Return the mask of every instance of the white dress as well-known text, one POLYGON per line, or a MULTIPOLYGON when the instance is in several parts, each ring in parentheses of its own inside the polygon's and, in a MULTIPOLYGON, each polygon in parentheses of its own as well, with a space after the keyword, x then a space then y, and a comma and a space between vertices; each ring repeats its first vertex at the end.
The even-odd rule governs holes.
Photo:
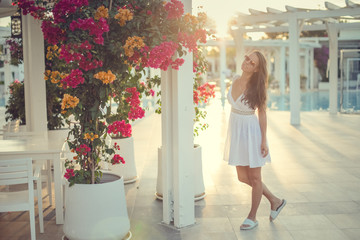
POLYGON ((262 139, 260 127, 258 119, 254 112, 256 112, 244 101, 240 101, 244 98, 243 94, 238 97, 238 99, 234 100, 231 93, 232 85, 227 93, 227 98, 232 108, 230 115, 227 136, 225 143, 224 160, 228 162, 229 165, 236 166, 248 166, 251 168, 261 167, 265 165, 265 163, 271 161, 270 153, 264 158, 261 153, 261 139, 262 139))

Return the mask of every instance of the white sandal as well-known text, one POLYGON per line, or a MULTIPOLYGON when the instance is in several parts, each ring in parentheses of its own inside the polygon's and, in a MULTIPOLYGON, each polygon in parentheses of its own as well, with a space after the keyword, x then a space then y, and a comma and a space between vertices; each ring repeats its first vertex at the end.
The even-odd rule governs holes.
POLYGON ((240 227, 241 230, 250 230, 256 227, 257 225, 258 227, 258 221, 256 220, 255 222, 250 219, 247 218, 240 227), (246 225, 248 226, 243 226, 246 225))
POLYGON ((283 199, 281 205, 275 210, 271 210, 270 217, 270 221, 274 221, 281 211, 285 206, 286 205, 286 201, 287 200, 283 199))

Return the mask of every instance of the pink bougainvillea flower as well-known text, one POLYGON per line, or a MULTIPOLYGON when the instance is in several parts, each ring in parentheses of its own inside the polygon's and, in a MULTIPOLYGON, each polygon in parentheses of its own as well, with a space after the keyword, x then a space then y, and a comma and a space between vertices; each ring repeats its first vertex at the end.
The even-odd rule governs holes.
POLYGON ((171 0, 171 2, 167 2, 164 7, 167 10, 168 14, 167 19, 177 19, 181 17, 184 13, 184 6, 182 2, 177 0, 171 0))
POLYGON ((154 96, 155 94, 154 90, 152 89, 150 89, 149 92, 151 96, 154 96))
POLYGON ((22 0, 18 0, 17 3, 19 8, 23 10, 23 15, 26 15, 30 13, 31 17, 32 16, 36 19, 40 19, 44 16, 45 12, 45 8, 41 7, 35 5, 35 1, 22 0))
POLYGON ((82 70, 87 71, 100 67, 102 67, 103 63, 101 60, 94 59, 92 53, 85 50, 90 50, 94 47, 87 40, 80 44, 65 44, 61 46, 60 54, 59 58, 64 59, 67 63, 74 62, 78 62, 79 66, 82 70))
POLYGON ((59 0, 54 6, 53 10, 54 22, 57 24, 63 22, 65 22, 65 19, 73 13, 77 12, 76 11, 81 9, 81 7, 86 6, 88 6, 88 0, 59 0))
POLYGON ((121 120, 123 121, 116 121, 109 125, 108 128, 107 133, 112 134, 118 135, 119 134, 123 137, 131 137, 132 130, 131 125, 126 123, 125 120, 121 120))
POLYGON ((208 32, 204 29, 198 29, 195 33, 196 38, 202 43, 206 43, 207 41, 206 37, 207 33, 208 32))
POLYGON ((171 65, 175 70, 179 66, 183 64, 183 60, 178 60, 172 61, 172 57, 175 53, 178 47, 178 44, 174 42, 170 41, 168 42, 164 42, 159 45, 154 47, 150 52, 147 61, 148 66, 152 67, 153 68, 159 68, 162 70, 166 71, 169 65, 171 65))
POLYGON ((55 45, 60 42, 66 40, 65 32, 60 28, 53 24, 52 22, 48 21, 43 21, 41 25, 42 31, 44 35, 44 39, 50 44, 55 45))
POLYGON ((104 41, 103 36, 102 36, 104 32, 108 32, 109 30, 109 26, 107 23, 106 19, 102 18, 101 18, 97 21, 96 21, 92 18, 80 19, 74 20, 70 23, 70 31, 74 31, 78 29, 85 31, 89 31, 89 35, 94 37, 94 42, 98 44, 103 45, 104 41))
POLYGON ((190 51, 188 52, 197 51, 197 39, 195 35, 192 35, 185 32, 179 32, 178 35, 178 41, 185 47, 190 51))
POLYGON ((61 80, 62 85, 64 89, 69 88, 67 87, 75 88, 80 84, 84 83, 85 79, 84 79, 82 71, 79 69, 72 69, 70 74, 61 80))
POLYGON ((112 165, 119 164, 121 162, 123 164, 125 164, 124 158, 119 155, 120 154, 115 154, 112 159, 112 165))
POLYGON ((74 171, 74 169, 66 169, 66 173, 64 175, 65 178, 68 179, 75 176, 74 171))
POLYGON ((215 96, 215 90, 214 92, 215 85, 209 84, 210 83, 205 83, 197 88, 197 90, 194 90, 193 99, 195 104, 197 104, 201 101, 205 103, 207 103, 209 98, 214 98, 215 96))

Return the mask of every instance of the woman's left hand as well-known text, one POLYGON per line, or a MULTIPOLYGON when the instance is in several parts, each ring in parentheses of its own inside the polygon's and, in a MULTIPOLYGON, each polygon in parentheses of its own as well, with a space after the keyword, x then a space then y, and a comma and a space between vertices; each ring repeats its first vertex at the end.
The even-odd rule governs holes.
POLYGON ((268 147, 267 146, 266 142, 263 142, 261 145, 261 153, 263 157, 266 157, 268 155, 269 151, 268 147))

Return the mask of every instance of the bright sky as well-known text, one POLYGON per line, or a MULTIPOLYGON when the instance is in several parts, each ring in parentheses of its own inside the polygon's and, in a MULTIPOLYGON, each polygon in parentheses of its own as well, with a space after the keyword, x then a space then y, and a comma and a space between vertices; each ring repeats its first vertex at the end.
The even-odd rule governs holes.
MULTIPOLYGON (((227 28, 227 24, 231 16, 238 12, 249 14, 248 8, 251 8, 262 11, 266 11, 266 7, 274 8, 282 11, 286 11, 285 5, 302 8, 321 9, 325 9, 324 0, 247 0, 249 1, 243 0, 193 0, 193 10, 195 14, 198 6, 203 6, 202 11, 205 11, 217 24, 217 29, 220 35, 225 35, 227 28)), ((346 7, 345 0, 327 0, 330 2, 341 7, 346 7)), ((10 18, 2 18, 0 21, 0 26, 7 26, 10 18)), ((355 3, 360 4, 360 0, 351 0, 355 3)))
MULTIPOLYGON (((249 14, 248 8, 251 8, 262 11, 266 11, 266 7, 274 8, 282 11, 286 11, 285 6, 288 5, 294 7, 302 8, 319 9, 325 9, 324 0, 247 0, 249 1, 243 0, 193 0, 193 8, 195 13, 197 6, 203 6, 203 11, 216 22, 217 26, 217 30, 222 37, 227 31, 227 24, 230 18, 237 12, 249 14)), ((346 7, 345 0, 327 0, 330 2, 341 7, 346 7)), ((352 0, 352 2, 360 4, 360 0, 352 0)))

